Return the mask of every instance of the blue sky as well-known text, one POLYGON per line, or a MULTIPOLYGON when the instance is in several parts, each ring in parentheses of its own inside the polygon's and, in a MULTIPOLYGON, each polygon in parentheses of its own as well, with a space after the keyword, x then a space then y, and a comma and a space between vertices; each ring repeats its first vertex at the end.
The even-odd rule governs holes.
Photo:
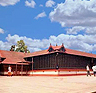
POLYGON ((5 0, 0 0, 0 49, 5 50, 9 50, 11 46, 12 45, 16 45, 16 43, 17 41, 22 39, 28 47, 28 48, 31 52, 46 49, 49 47, 50 43, 53 45, 56 45, 56 42, 59 46, 60 45, 63 43, 64 43, 65 47, 68 48, 82 51, 91 53, 91 52, 96 54, 96 29, 96 0, 11 0, 3 1, 5 0))
MULTIPOLYGON (((1 13, 0 16, 0 21, 2 22, 0 27, 4 29, 5 31, 6 29, 6 34, 8 34, 8 33, 12 35, 17 34, 21 36, 24 36, 36 39, 49 38, 50 35, 54 35, 54 34, 58 35, 58 33, 62 32, 63 29, 62 29, 60 25, 56 23, 52 23, 49 18, 49 13, 54 9, 51 7, 46 7, 46 5, 45 5, 47 1, 45 0, 39 0, 39 1, 37 0, 33 1, 37 4, 33 8, 29 6, 29 7, 25 5, 25 0, 23 0, 19 2, 14 5, 10 6, 12 5, 4 6, 0 6, 1 13), (43 12, 46 13, 46 16, 42 18, 35 19, 35 17, 39 14, 43 12), (40 7, 40 4, 44 6, 40 7), (29 33, 31 34, 28 34, 29 33)), ((31 3, 31 1, 28 2, 31 3)), ((64 0, 60 0, 62 1, 64 0)))

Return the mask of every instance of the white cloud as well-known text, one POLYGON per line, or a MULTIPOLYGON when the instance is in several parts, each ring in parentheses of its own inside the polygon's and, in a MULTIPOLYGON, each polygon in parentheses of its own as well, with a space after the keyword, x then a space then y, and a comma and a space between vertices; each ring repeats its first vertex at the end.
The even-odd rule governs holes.
POLYGON ((4 31, 1 27, 0 29, 0 33, 3 34, 4 34, 4 31))
POLYGON ((36 51, 37 51, 47 48, 49 45, 50 44, 48 39, 41 39, 43 40, 38 39, 34 39, 28 38, 25 36, 21 36, 21 37, 17 35, 10 36, 12 35, 8 34, 8 36, 6 38, 7 41, 6 42, 0 41, 0 49, 4 50, 7 49, 5 50, 10 50, 10 48, 12 45, 16 45, 17 41, 22 40, 24 40, 25 44, 29 47, 28 48, 31 52, 36 51), (6 48, 6 46, 7 46, 7 47, 6 48))
POLYGON ((31 0, 31 2, 27 1, 25 1, 25 6, 32 7, 30 8, 35 8, 36 3, 35 2, 34 0, 31 0))
POLYGON ((3 6, 14 5, 21 0, 0 0, 0 5, 3 6))
POLYGON ((96 34, 96 27, 90 27, 88 28, 87 26, 86 31, 86 33, 89 34, 94 34, 92 35, 96 34))
POLYGON ((84 33, 85 31, 85 34, 92 34, 92 35, 96 34, 96 27, 87 27, 79 26, 75 26, 71 28, 67 28, 66 30, 67 34, 78 34, 78 32, 82 31, 84 33))
POLYGON ((76 33, 75 34, 79 32, 80 30, 81 32, 82 27, 84 27, 86 31, 84 32, 89 33, 94 33, 96 34, 95 28, 96 20, 96 0, 65 0, 65 2, 63 3, 58 4, 54 9, 54 11, 50 12, 49 16, 52 22, 53 21, 58 22, 60 23, 62 27, 74 27, 72 28, 77 27, 78 27, 81 29, 77 31, 76 29, 75 32, 74 31, 74 29, 72 29, 66 33, 76 33))
POLYGON ((66 29, 68 35, 69 34, 76 34, 81 31, 85 31, 85 27, 78 26, 74 26, 74 27, 66 29))
POLYGON ((77 36, 75 35, 61 34, 57 36, 50 36, 49 39, 41 39, 43 40, 37 39, 28 38, 25 36, 21 36, 15 35, 11 36, 10 33, 6 38, 7 41, 6 42, 0 41, 0 49, 6 50, 4 49, 10 50, 11 45, 16 45, 16 42, 20 40, 24 40, 25 44, 29 47, 28 48, 31 52, 36 51, 47 49, 48 49, 48 48, 51 42, 52 45, 56 45, 56 42, 58 45, 62 45, 60 44, 64 43, 65 47, 66 48, 78 50, 86 52, 90 52, 94 51, 92 52, 96 51, 96 39, 95 41, 96 35, 77 35, 77 36))
POLYGON ((22 38, 17 35, 11 36, 9 33, 7 38, 6 36, 6 39, 9 43, 16 44, 17 42, 18 41, 22 38))
POLYGON ((43 7, 43 5, 41 4, 38 6, 43 7))
POLYGON ((51 7, 56 4, 55 3, 53 0, 48 0, 45 5, 47 7, 51 7))
POLYGON ((43 12, 39 14, 34 18, 37 19, 47 16, 45 12, 43 12))
POLYGON ((6 42, 0 41, 0 50, 6 50, 4 49, 9 50, 11 45, 9 42, 6 42), (7 46, 7 47, 6 48, 6 46, 7 46))
POLYGON ((61 34, 56 37, 57 36, 50 36, 49 41, 50 39, 51 43, 55 45, 57 42, 58 45, 62 45, 60 44, 64 43, 65 47, 71 49, 80 50, 81 51, 88 52, 95 51, 96 49, 95 50, 94 46, 96 43, 95 39, 96 35, 92 36, 94 35, 76 35, 78 36, 72 35, 61 34))

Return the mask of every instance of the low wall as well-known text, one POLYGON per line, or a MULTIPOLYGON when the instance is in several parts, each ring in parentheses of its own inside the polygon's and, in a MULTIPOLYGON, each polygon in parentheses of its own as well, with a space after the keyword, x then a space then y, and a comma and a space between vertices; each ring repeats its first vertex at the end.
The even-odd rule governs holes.
MULTIPOLYGON (((67 76, 80 75, 86 75, 87 74, 86 69, 57 69, 59 70, 53 69, 49 69, 51 70, 33 70, 26 72, 22 71, 24 72, 18 71, 17 70, 17 74, 14 70, 12 73, 12 76, 21 76, 25 75, 28 76, 26 75, 31 76, 67 76)), ((0 72, 0 75, 4 75, 7 76, 8 74, 8 72, 6 71, 2 72, 0 72)), ((93 74, 93 72, 91 69, 90 73, 93 74)))
MULTIPOLYGON (((50 69, 52 70, 33 70, 32 72, 32 70, 28 72, 28 75, 33 76, 66 76, 79 75, 86 75, 87 74, 86 69, 57 69, 59 70, 52 69, 54 70, 50 69)), ((94 72, 90 71, 91 74, 94 72)))
MULTIPOLYGON (((22 71, 17 71, 17 74, 16 71, 13 71, 11 72, 12 76, 19 76, 24 75, 28 75, 28 72, 23 72, 25 71, 21 72, 22 71)), ((5 72, 0 72, 0 75, 3 76, 8 76, 8 71, 3 71, 5 72)))

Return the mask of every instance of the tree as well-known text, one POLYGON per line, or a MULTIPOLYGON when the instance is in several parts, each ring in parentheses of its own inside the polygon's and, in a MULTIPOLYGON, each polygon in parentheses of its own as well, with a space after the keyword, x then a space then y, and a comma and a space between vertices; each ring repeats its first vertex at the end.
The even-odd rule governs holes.
POLYGON ((26 52, 24 53, 30 52, 27 48, 27 47, 24 42, 23 40, 19 40, 21 41, 17 41, 17 47, 16 51, 19 52, 26 52))
MULTIPOLYGON (((27 48, 27 47, 24 42, 23 40, 19 40, 21 41, 17 41, 17 43, 16 47, 17 47, 15 51, 19 52, 30 53, 30 52, 27 48)), ((14 46, 12 44, 10 51, 12 51, 13 50, 14 52, 13 48, 14 46)), ((14 49, 15 49, 15 48, 14 47, 14 49)))
POLYGON ((10 51, 15 51, 15 45, 12 45, 10 51))

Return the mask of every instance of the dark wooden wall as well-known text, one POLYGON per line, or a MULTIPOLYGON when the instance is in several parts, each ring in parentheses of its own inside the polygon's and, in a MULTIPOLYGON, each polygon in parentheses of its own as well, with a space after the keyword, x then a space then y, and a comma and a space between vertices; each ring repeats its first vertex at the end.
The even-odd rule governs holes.
MULTIPOLYGON (((34 57, 33 59, 34 63, 33 66, 34 64, 34 69, 56 69, 56 65, 60 66, 58 67, 62 69, 63 68, 75 68, 73 69, 77 68, 79 69, 80 68, 85 69, 87 64, 91 65, 92 59, 93 58, 86 57, 75 55, 71 55, 63 53, 58 53, 58 56, 56 53, 52 53, 54 54, 51 54, 39 56, 34 57)), ((27 58, 31 60, 29 61, 33 61, 31 59, 33 58, 29 58, 27 58)), ((30 70, 32 68, 32 64, 30 67, 30 70)))
MULTIPOLYGON (((0 64, 0 72, 5 72, 5 71, 8 72, 8 69, 9 65, 12 67, 12 71, 14 74, 18 73, 16 74, 21 74, 19 73, 23 71, 24 72, 28 72, 30 70, 29 65, 23 65, 23 69, 22 70, 22 65, 17 65, 17 72, 16 69, 16 64, 4 64, 0 64)), ((1 73, 3 74, 5 73, 1 73)))
MULTIPOLYGON (((44 69, 56 69, 57 64, 58 65, 60 69, 66 68, 70 69, 68 68, 77 69, 81 68, 79 69, 85 69, 87 64, 91 65, 90 66, 91 68, 93 64, 96 63, 96 59, 94 57, 93 62, 92 64, 92 58, 81 56, 75 55, 71 55, 64 53, 58 53, 58 56, 57 53, 53 53, 51 54, 50 54, 38 56, 33 57, 33 63, 34 61, 33 65, 33 69, 35 70, 44 69)), ((16 64, 0 64, 0 72, 8 71, 8 66, 10 65, 12 67, 12 71, 15 72, 16 70, 16 64)), ((23 65, 23 70, 24 71, 26 72, 32 70, 32 64, 28 65, 23 65)), ((19 65, 18 63, 17 67, 17 71, 20 72, 21 72, 22 66, 22 65, 19 65)), ((30 58, 26 58, 26 61, 30 61, 31 64, 32 60, 32 57, 28 57, 30 58)))

